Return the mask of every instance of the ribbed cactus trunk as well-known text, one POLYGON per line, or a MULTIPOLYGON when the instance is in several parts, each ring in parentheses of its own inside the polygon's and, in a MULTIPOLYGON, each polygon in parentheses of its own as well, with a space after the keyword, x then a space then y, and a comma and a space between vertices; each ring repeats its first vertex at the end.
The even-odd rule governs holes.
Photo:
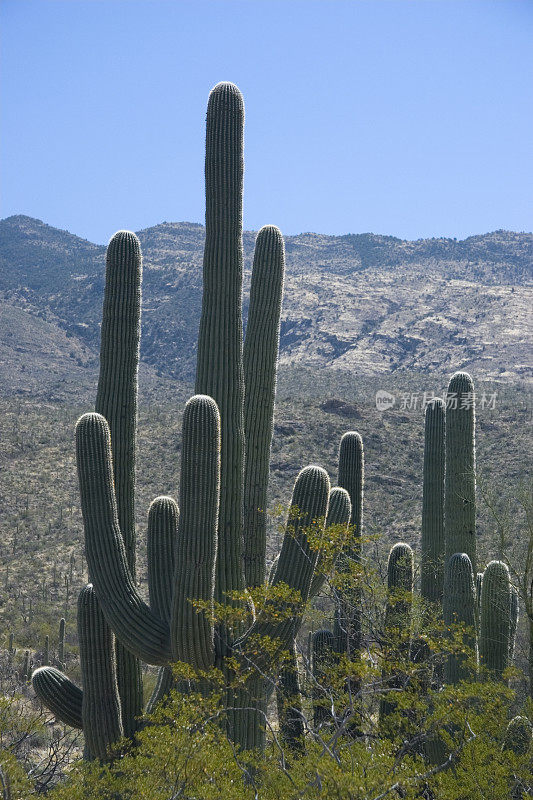
MULTIPOLYGON (((397 543, 390 550, 387 567, 387 601, 384 626, 386 661, 397 664, 409 657, 410 650, 412 622, 411 617, 412 607, 413 575, 414 567, 412 547, 405 543, 397 543)), ((397 706, 395 695, 403 686, 405 681, 400 667, 392 670, 388 666, 383 673, 383 684, 385 693, 380 703, 380 727, 385 721, 386 717, 395 711, 397 706)))
MULTIPOLYGON (((108 422, 111 434, 113 458, 113 473, 119 525, 132 577, 136 575, 135 484, 136 431, 137 423, 137 383, 140 337, 142 262, 140 244, 136 235, 127 231, 119 231, 112 238, 107 248, 106 277, 101 335, 100 371, 95 408, 108 422)), ((143 692, 140 662, 117 640, 114 645, 116 650, 117 677, 121 701, 123 729, 126 736, 132 736, 138 725, 137 719, 143 712, 143 692)))
POLYGON ((461 635, 461 646, 465 648, 466 652, 455 652, 448 655, 445 666, 444 679, 446 684, 455 684, 462 680, 472 678, 472 670, 468 663, 468 657, 474 657, 477 665, 476 612, 476 598, 472 565, 467 554, 463 553, 455 553, 448 561, 446 567, 443 612, 445 626, 451 637, 465 630, 461 635))
POLYGON ((513 662, 515 648, 516 636, 519 618, 519 597, 516 589, 513 585, 511 589, 510 624, 509 647, 509 664, 513 662))
POLYGON ((246 450, 244 480, 244 573, 247 587, 258 587, 265 581, 266 567, 267 495, 270 462, 280 325, 285 259, 283 238, 278 228, 269 224, 260 230, 256 239, 250 295, 250 301, 243 354, 245 389, 244 418, 246 450))
POLYGON ((109 761, 115 755, 112 749, 123 735, 120 700, 117 681, 113 644, 113 635, 103 616, 91 583, 80 592, 78 603, 78 631, 83 690, 81 713, 87 758, 109 761))
POLYGON ((459 372, 453 375, 449 384, 446 397, 446 463, 445 486, 445 525, 446 561, 456 553, 466 553, 470 559, 474 573, 476 575, 476 561, 475 446, 475 411, 474 386, 471 378, 467 373, 459 372))
MULTIPOLYGON (((215 598, 218 603, 231 604, 230 593, 244 591, 243 553, 244 392, 242 303, 242 282, 243 260, 242 237, 244 106, 242 95, 234 84, 222 83, 214 87, 209 97, 207 115, 205 175, 206 187, 206 235, 203 266, 203 300, 198 342, 196 393, 212 397, 217 403, 221 421, 221 477, 215 598)), ((224 626, 217 626, 215 644, 218 663, 229 650, 231 634, 224 626)))
POLYGON ((443 596, 445 548, 444 523, 445 440, 445 406, 442 400, 437 398, 428 403, 425 413, 425 432, 423 482, 422 524, 421 543, 421 595, 423 599, 433 603, 441 604, 443 596))
POLYGON ((495 679, 502 679, 502 674, 509 664, 511 625, 511 590, 509 572, 507 565, 500 561, 491 561, 487 566, 483 575, 481 598, 480 633, 479 645, 480 665, 488 670, 491 677, 495 679))

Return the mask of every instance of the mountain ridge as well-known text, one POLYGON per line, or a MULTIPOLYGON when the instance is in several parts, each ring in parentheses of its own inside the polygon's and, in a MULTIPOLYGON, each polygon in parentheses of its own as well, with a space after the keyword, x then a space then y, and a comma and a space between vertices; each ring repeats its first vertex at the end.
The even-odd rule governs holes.
MULTIPOLYGON (((530 376, 532 282, 533 234, 500 230, 456 240, 445 237, 410 241, 379 234, 348 234, 337 236, 309 232, 286 237, 287 273, 281 332, 280 363, 287 365, 330 367, 365 375, 401 370, 444 373, 464 368, 491 379, 523 379, 530 376)), ((97 358, 106 248, 25 215, 14 215, 0 221, 0 303, 23 310, 66 334, 73 358, 87 365, 97 358)), ((143 251, 144 274, 142 360, 162 376, 190 380, 194 373, 196 340, 201 303, 203 224, 165 222, 138 231, 143 251)), ((245 316, 255 233, 247 230, 243 235, 245 276, 245 316)), ((9 312, 10 325, 24 325, 25 316, 9 312)), ((28 341, 25 358, 32 359, 28 341)))

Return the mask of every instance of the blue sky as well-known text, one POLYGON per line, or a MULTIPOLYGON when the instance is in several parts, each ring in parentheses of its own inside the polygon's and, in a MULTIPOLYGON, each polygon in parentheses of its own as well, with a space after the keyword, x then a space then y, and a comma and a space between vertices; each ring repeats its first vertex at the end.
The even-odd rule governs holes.
POLYGON ((241 87, 246 106, 245 226, 251 230, 272 222, 288 234, 310 231, 337 234, 369 231, 412 239, 431 236, 463 237, 500 228, 533 230, 533 0, 193 0, 1 0, 1 217, 22 212, 102 244, 119 228, 139 229, 165 221, 204 221, 203 169, 205 109, 209 89, 220 80, 231 80, 241 87))

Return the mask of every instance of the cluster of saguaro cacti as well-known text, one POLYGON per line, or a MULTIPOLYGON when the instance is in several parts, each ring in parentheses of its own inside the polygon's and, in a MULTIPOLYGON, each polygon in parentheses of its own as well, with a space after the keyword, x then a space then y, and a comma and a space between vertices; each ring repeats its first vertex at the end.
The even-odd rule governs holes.
POLYGON ((95 413, 83 415, 76 427, 77 461, 90 583, 82 592, 77 606, 83 692, 53 667, 45 667, 33 674, 35 692, 62 721, 83 728, 89 757, 106 759, 120 735, 132 735, 142 710, 139 660, 162 667, 153 705, 173 683, 169 665, 180 660, 201 671, 217 665, 231 682, 236 661, 249 672, 249 679, 237 689, 229 689, 226 701, 228 734, 243 750, 264 746, 266 705, 270 688, 256 643, 263 635, 278 643, 278 652, 291 651, 310 592, 319 554, 318 542, 331 499, 328 475, 315 465, 302 470, 295 483, 291 506, 299 511, 290 517, 271 585, 288 587, 292 600, 284 602, 283 614, 272 614, 272 601, 267 601, 248 626, 227 621, 213 625, 213 603, 248 607, 245 590, 265 583, 266 501, 284 263, 283 239, 277 227, 265 226, 257 236, 246 338, 243 345, 242 318, 242 266, 243 100, 238 88, 225 82, 212 89, 208 104, 206 146, 206 239, 204 257, 204 289, 198 348, 196 395, 187 403, 183 417, 179 506, 169 497, 156 498, 150 509, 148 524, 149 606, 139 595, 135 581, 134 480, 138 349, 139 345, 141 256, 137 237, 121 231, 112 238, 108 251, 99 385, 95 413))
MULTIPOLYGON (((450 684, 476 676, 479 666, 499 679, 512 660, 518 615, 518 595, 510 584, 509 571, 503 562, 491 562, 483 572, 476 573, 475 484, 475 398, 473 382, 468 373, 460 372, 451 376, 445 400, 435 398, 426 406, 422 516, 420 593, 427 609, 437 610, 453 643, 446 658, 443 672, 439 669, 434 677, 450 684)), ((427 662, 430 651, 424 635, 410 646, 412 624, 410 604, 404 600, 410 598, 413 586, 413 555, 409 545, 399 543, 391 549, 388 564, 388 583, 384 633, 384 648, 392 660, 410 655, 413 661, 427 662)), ((332 700, 324 683, 327 668, 332 664, 332 652, 355 652, 361 643, 360 608, 356 590, 347 591, 341 584, 334 634, 324 629, 315 633, 312 642, 314 725, 320 728, 329 717, 332 700)), ((349 489, 352 505, 351 521, 356 527, 351 550, 346 549, 338 566, 339 574, 346 573, 360 558, 362 494, 362 446, 358 434, 346 434, 341 445, 339 475, 339 484, 349 489)), ((384 696, 380 704, 380 720, 384 720, 396 705, 389 698, 401 684, 402 675, 383 674, 384 696)), ((423 616, 423 625, 435 617, 430 613, 423 616)))
POLYGON ((467 373, 459 372, 451 377, 446 396, 445 410, 441 401, 434 401, 426 408, 426 422, 422 553, 422 596, 427 600, 441 602, 444 624, 451 631, 462 631, 462 645, 473 655, 469 665, 464 653, 450 653, 445 666, 444 678, 447 684, 472 676, 472 666, 476 666, 478 651, 480 667, 486 667, 500 677, 512 658, 518 611, 517 594, 511 590, 508 568, 501 562, 491 562, 483 573, 476 572, 475 441, 475 394, 472 379, 467 373), (431 587, 431 576, 436 579, 442 574, 444 578, 443 589, 431 587), (428 510, 433 502, 432 525, 424 524, 429 516, 428 510), (437 509, 442 507, 444 497, 444 515, 440 516, 437 509))

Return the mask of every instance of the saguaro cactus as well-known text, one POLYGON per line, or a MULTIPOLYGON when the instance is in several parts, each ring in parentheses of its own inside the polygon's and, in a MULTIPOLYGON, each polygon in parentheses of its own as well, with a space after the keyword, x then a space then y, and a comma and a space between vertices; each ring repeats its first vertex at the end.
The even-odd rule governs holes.
POLYGON ((476 573, 476 530, 475 517, 476 513, 475 494, 475 407, 474 386, 471 378, 466 372, 457 372, 451 377, 446 396, 446 469, 445 480, 445 527, 446 561, 456 553, 465 553, 469 556, 474 573, 476 573))
POLYGON ((481 598, 480 638, 479 643, 480 665, 488 669, 493 678, 501 678, 503 672, 509 664, 511 624, 511 592, 509 571, 506 565, 500 561, 491 561, 487 566, 483 575, 481 598))
MULTIPOLYGON (((268 666, 257 653, 257 641, 264 635, 277 642, 279 653, 291 647, 299 627, 318 558, 312 539, 319 538, 328 507, 329 479, 319 467, 304 468, 295 483, 292 505, 299 509, 297 520, 290 519, 272 585, 284 584, 293 600, 283 603, 283 615, 273 614, 269 601, 246 632, 227 622, 214 630, 210 611, 213 601, 227 605, 244 602, 245 570, 250 586, 264 583, 264 535, 253 505, 258 499, 263 513, 272 423, 272 401, 279 330, 279 308, 283 277, 283 248, 280 232, 270 226, 260 232, 254 261, 253 294, 248 324, 246 377, 250 384, 245 396, 241 308, 242 290, 242 152, 244 107, 239 90, 232 83, 215 86, 208 103, 206 147, 206 241, 204 259, 204 292, 199 337, 196 394, 186 406, 183 421, 180 514, 171 498, 158 498, 150 508, 148 559, 150 606, 138 594, 134 578, 133 544, 120 528, 131 524, 131 469, 120 480, 114 462, 113 428, 100 413, 86 414, 78 422, 76 433, 77 460, 89 572, 105 617, 121 644, 138 659, 163 667, 156 695, 160 697, 170 684, 169 664, 178 659, 197 669, 219 666, 230 682, 237 662, 249 675, 243 689, 229 689, 226 701, 229 736, 244 749, 263 746, 266 703, 269 687, 263 673, 268 666), (252 453, 245 463, 244 397, 249 405, 246 427, 252 453), (250 525, 243 526, 243 502, 250 513, 250 525), (118 480, 128 487, 118 496, 118 480)), ((108 292, 117 318, 108 320, 108 331, 123 327, 129 331, 127 348, 132 358, 119 367, 119 358, 100 381, 99 404, 107 393, 111 402, 115 380, 130 399, 135 385, 133 363, 138 351, 137 293, 129 284, 119 302, 119 286, 108 292)), ((120 448, 131 468, 134 424, 122 428, 120 448)), ((47 674, 54 693, 65 691, 70 698, 74 689, 61 678, 47 674)), ((134 672, 127 671, 130 698, 135 696, 134 672)), ((134 418, 134 402, 127 405, 130 424, 134 418)), ((61 706, 54 694, 48 705, 61 706)))
POLYGON ((462 643, 466 649, 466 653, 451 653, 446 660, 444 676, 446 684, 454 684, 471 676, 471 672, 467 664, 468 653, 474 653, 477 661, 476 618, 476 598, 472 566, 468 555, 464 553, 456 553, 448 561, 446 567, 443 610, 445 626, 453 633, 455 625, 464 628, 462 643))
POLYGON ((441 399, 435 398, 427 405, 425 413, 425 433, 421 548, 421 595, 425 600, 436 603, 442 603, 443 594, 445 549, 444 524, 444 488, 445 466, 445 405, 441 399))

